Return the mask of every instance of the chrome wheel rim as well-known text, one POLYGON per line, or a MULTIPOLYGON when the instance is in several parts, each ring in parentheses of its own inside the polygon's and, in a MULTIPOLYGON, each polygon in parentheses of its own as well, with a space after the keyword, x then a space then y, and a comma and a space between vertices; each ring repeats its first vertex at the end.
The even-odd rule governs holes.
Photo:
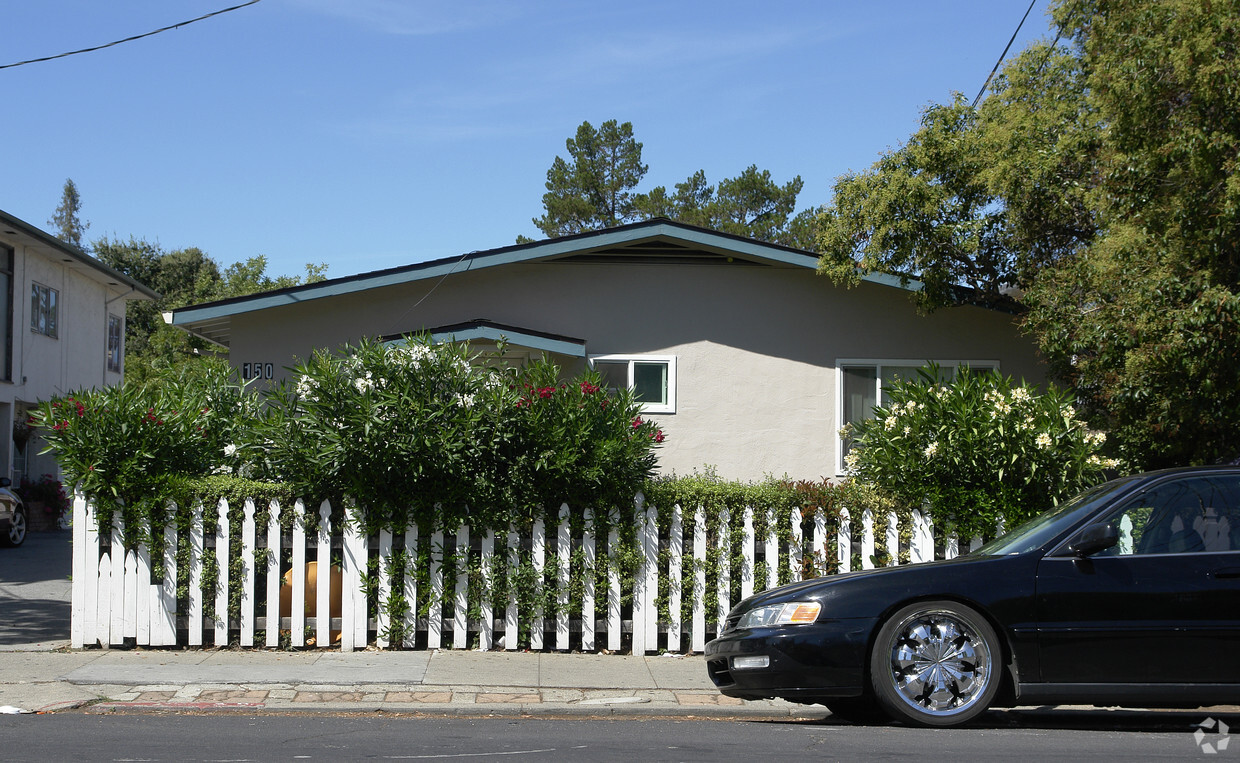
POLYGON ((991 678, 991 653, 986 641, 966 622, 950 612, 922 612, 909 617, 898 628, 891 647, 891 678, 897 694, 903 701, 920 712, 936 715, 951 715, 963 712, 976 703, 985 692, 991 678))
POLYGON ((19 510, 14 515, 10 523, 9 532, 9 542, 14 545, 19 544, 24 540, 26 534, 25 513, 19 510))

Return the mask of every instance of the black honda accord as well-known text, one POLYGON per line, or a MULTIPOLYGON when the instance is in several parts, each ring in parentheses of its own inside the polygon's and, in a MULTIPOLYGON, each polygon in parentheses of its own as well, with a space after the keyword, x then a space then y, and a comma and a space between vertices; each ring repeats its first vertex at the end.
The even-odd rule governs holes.
POLYGON ((963 724, 991 706, 1060 703, 1155 707, 1240 703, 1240 467, 1203 467, 1158 471, 1101 484, 970 553, 952 560, 834 575, 775 588, 745 599, 729 613, 722 635, 706 645, 707 673, 723 694, 746 699, 777 698, 824 705, 845 719, 886 717, 930 727, 963 724))

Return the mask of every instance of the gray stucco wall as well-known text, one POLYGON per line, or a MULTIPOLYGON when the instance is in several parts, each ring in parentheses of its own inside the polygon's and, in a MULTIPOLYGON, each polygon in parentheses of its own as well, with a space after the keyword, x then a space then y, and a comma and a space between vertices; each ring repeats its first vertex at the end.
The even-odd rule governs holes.
POLYGON ((837 475, 838 359, 998 361, 1002 372, 1040 384, 1045 376, 1030 341, 1019 334, 1010 315, 973 308, 957 308, 919 316, 904 290, 869 283, 847 291, 806 269, 736 264, 523 263, 451 275, 439 285, 426 281, 233 316, 231 361, 272 363, 278 379, 287 365, 321 347, 337 347, 362 337, 400 333, 479 319, 585 339, 589 354, 674 354, 677 366, 676 413, 652 415, 669 436, 660 454, 661 471, 683 474, 710 464, 725 478, 757 480, 768 474, 806 480, 837 475))

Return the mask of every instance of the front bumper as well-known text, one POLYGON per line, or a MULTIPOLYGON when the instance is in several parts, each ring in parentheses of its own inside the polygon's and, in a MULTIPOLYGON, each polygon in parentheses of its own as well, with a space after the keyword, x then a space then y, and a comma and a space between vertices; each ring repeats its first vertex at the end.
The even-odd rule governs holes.
POLYGON ((814 702, 829 698, 860 696, 864 690, 868 641, 877 621, 869 618, 828 621, 806 625, 734 630, 708 643, 705 652, 708 676, 724 695, 745 699, 780 698, 796 702, 814 702), (767 656, 770 664, 764 668, 734 668, 732 659, 738 656, 754 657, 767 656))

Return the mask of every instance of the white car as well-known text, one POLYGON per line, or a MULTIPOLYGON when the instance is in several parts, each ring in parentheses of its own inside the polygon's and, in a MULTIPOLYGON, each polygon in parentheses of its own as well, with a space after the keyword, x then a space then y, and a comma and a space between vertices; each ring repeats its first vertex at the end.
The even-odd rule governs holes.
POLYGON ((0 478, 0 545, 9 546, 19 546, 25 541, 27 533, 26 513, 22 501, 10 488, 12 481, 8 478, 0 478))

